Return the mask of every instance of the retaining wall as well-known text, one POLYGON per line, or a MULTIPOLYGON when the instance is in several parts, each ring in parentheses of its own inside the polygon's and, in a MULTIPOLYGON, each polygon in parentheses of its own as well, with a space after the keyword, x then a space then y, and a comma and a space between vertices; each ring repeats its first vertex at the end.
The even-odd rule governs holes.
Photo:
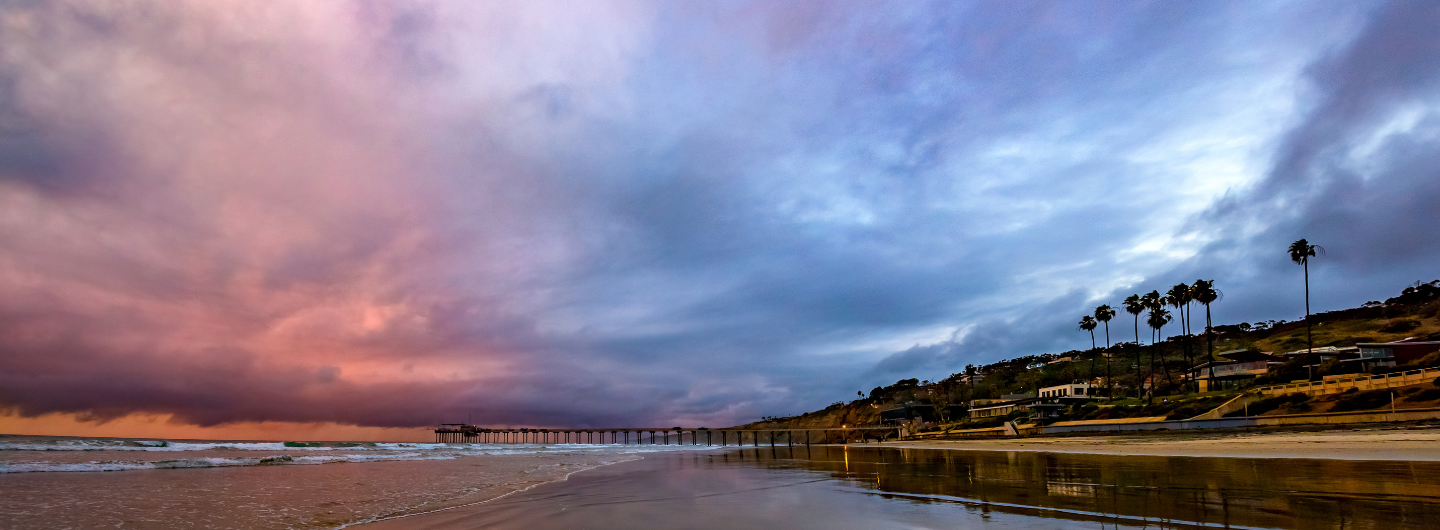
POLYGON ((1208 419, 1195 419, 1096 425, 1043 426, 1034 429, 1034 434, 1055 434, 1085 432, 1115 432, 1161 430, 1215 429, 1274 426, 1371 423, 1440 419, 1440 408, 1400 409, 1394 412, 1367 411, 1363 412, 1328 413, 1208 419))

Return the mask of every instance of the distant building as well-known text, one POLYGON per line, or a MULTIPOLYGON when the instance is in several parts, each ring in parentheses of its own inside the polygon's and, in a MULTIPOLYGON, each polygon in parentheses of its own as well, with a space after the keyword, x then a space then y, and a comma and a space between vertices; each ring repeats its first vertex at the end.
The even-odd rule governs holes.
POLYGON ((1094 384, 1086 383, 1073 383, 1063 385, 1041 388, 1038 393, 1040 398, 1078 398, 1087 399, 1093 395, 1094 384))
POLYGON ((953 419, 961 417, 965 414, 966 407, 954 405, 945 405, 942 410, 938 410, 934 405, 909 402, 881 411, 880 416, 882 426, 909 422, 917 418, 923 423, 932 423, 940 419, 937 414, 944 412, 946 418, 953 419))
POLYGON ((1189 379, 1197 382, 1200 392, 1232 388, 1243 385, 1283 363, 1283 359, 1268 353, 1243 350, 1233 350, 1216 354, 1217 360, 1213 362, 1206 362, 1195 366, 1186 374, 1189 379))
POLYGON ((880 412, 881 425, 895 424, 908 422, 915 418, 920 418, 922 422, 935 422, 936 416, 933 405, 922 405, 911 403, 906 403, 880 412))
POLYGON ((1418 341, 1402 340, 1402 341, 1383 343, 1360 343, 1356 346, 1360 352, 1357 361, 1368 364, 1373 363, 1374 366, 1392 366, 1401 365, 1420 360, 1430 354, 1440 350, 1440 341, 1418 341))
POLYGON ((1308 367, 1309 365, 1312 353, 1317 357, 1319 363, 1323 363, 1332 359, 1352 359, 1358 356, 1359 351, 1359 347, 1344 347, 1327 346, 1310 349, 1306 349, 1286 352, 1279 354, 1286 359, 1301 357, 1308 367))
POLYGON ((1028 407, 1036 419, 1048 419, 1058 417, 1063 410, 1078 402, 1082 402, 1091 398, 1094 393, 1095 386, 1089 383, 1073 383, 1042 388, 1038 392, 1038 401, 1028 407))
POLYGON ((1016 411, 1021 411, 1028 410, 1030 405, 1036 401, 1036 398, 1025 398, 1027 399, 1004 401, 1006 400, 999 400, 973 407, 969 411, 969 418, 974 419, 979 419, 993 417, 1004 416, 1016 411))

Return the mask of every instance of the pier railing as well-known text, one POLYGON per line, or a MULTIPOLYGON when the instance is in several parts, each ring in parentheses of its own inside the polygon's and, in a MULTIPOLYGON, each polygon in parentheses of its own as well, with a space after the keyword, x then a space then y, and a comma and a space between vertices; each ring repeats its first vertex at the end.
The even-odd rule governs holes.
POLYGON ((442 424, 435 429, 436 443, 507 444, 616 444, 649 445, 731 445, 802 445, 880 441, 898 437, 900 428, 884 426, 817 429, 733 429, 677 428, 539 429, 532 428, 500 429, 463 424, 442 424))

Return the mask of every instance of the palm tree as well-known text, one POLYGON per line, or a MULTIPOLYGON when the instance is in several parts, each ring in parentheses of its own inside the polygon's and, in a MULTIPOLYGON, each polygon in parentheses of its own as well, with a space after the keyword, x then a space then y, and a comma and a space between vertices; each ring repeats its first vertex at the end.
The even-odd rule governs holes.
MULTIPOLYGON (((1171 321, 1172 317, 1169 312, 1161 306, 1151 308, 1147 320, 1147 324, 1156 331, 1157 336, 1160 336, 1163 326, 1171 321)), ((1151 369, 1151 374, 1153 379, 1155 362, 1161 343, 1157 340, 1152 344, 1151 369)), ((1150 395, 1150 402, 1153 403, 1153 399, 1155 392, 1153 387, 1158 381, 1152 382, 1152 391, 1150 395)), ((1168 381, 1170 376, 1168 368, 1165 372, 1168 381)), ((1161 355, 1161 361, 1163 364, 1163 355, 1161 355)))
MULTIPOLYGON (((1163 310, 1164 303, 1162 295, 1157 290, 1153 290, 1149 293, 1142 295, 1141 301, 1151 315, 1158 310, 1163 310)), ((1151 327, 1152 335, 1152 353, 1150 367, 1150 376, 1152 379, 1155 374, 1155 361, 1154 348, 1158 341, 1155 328, 1151 327)), ((1152 389, 1155 383, 1152 382, 1152 389)))
POLYGON ((967 379, 969 386, 971 400, 975 399, 974 390, 975 377, 976 369, 973 364, 967 364, 965 368, 965 372, 967 375, 967 379))
MULTIPOLYGON (((1165 304, 1164 303, 1162 295, 1156 290, 1151 290, 1153 291, 1142 296, 1141 301, 1147 309, 1152 312, 1157 309, 1162 309, 1165 304)), ((1152 328, 1152 345, 1155 340, 1155 334, 1152 328)))
POLYGON ((1091 360, 1090 364, 1089 377, 1093 379, 1094 375, 1094 356, 1096 347, 1094 331, 1098 325, 1097 321, 1090 315, 1085 315, 1079 320, 1078 329, 1088 331, 1092 340, 1091 360))
MULTIPOLYGON (((1134 316, 1135 328, 1136 359, 1135 361, 1137 381, 1140 381, 1140 342, 1138 334, 1138 321, 1139 315, 1145 311, 1146 307, 1143 302, 1141 296, 1137 294, 1132 294, 1123 300, 1122 305, 1126 311, 1134 316)), ((1143 390, 1137 390, 1137 398, 1142 396, 1143 390)), ((1137 382, 1137 389, 1140 385, 1137 382)))
POLYGON ((1209 363, 1210 386, 1214 384, 1214 364, 1212 324, 1210 305, 1219 298, 1219 292, 1214 289, 1214 281, 1197 279, 1191 287, 1192 294, 1195 300, 1205 306, 1205 330, 1207 345, 1207 359, 1209 363))
POLYGON ((1302 238, 1291 244, 1288 251, 1293 262, 1302 265, 1304 270, 1306 322, 1307 336, 1307 348, 1309 360, 1307 368, 1310 380, 1314 380, 1315 375, 1314 368, 1317 363, 1315 356, 1311 331, 1308 283, 1308 258, 1317 256, 1317 249, 1324 250, 1302 238))
MULTIPOLYGON (((1110 346, 1110 339, 1108 331, 1108 322, 1118 313, 1111 306, 1105 304, 1097 307, 1094 312, 1094 319, 1104 324, 1106 342, 1107 344, 1106 351, 1107 353, 1110 346)), ((1112 374, 1111 369, 1112 362, 1108 354, 1106 365, 1107 370, 1106 374, 1107 392, 1111 401, 1113 401, 1113 385, 1111 381, 1112 374)))
POLYGON ((1184 354, 1188 368, 1193 362, 1191 354, 1186 314, 1186 309, 1191 301, 1191 296, 1189 286, 1183 283, 1174 285, 1167 293, 1166 299, 1168 304, 1177 309, 1182 327, 1182 337, 1184 337, 1184 354))

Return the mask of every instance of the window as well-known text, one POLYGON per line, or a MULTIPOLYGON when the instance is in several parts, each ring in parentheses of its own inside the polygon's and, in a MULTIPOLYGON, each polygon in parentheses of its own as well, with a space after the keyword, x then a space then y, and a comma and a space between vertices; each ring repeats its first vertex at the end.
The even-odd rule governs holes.
POLYGON ((1387 358, 1393 356, 1389 354, 1389 348, 1360 348, 1360 358, 1365 359, 1387 358))

